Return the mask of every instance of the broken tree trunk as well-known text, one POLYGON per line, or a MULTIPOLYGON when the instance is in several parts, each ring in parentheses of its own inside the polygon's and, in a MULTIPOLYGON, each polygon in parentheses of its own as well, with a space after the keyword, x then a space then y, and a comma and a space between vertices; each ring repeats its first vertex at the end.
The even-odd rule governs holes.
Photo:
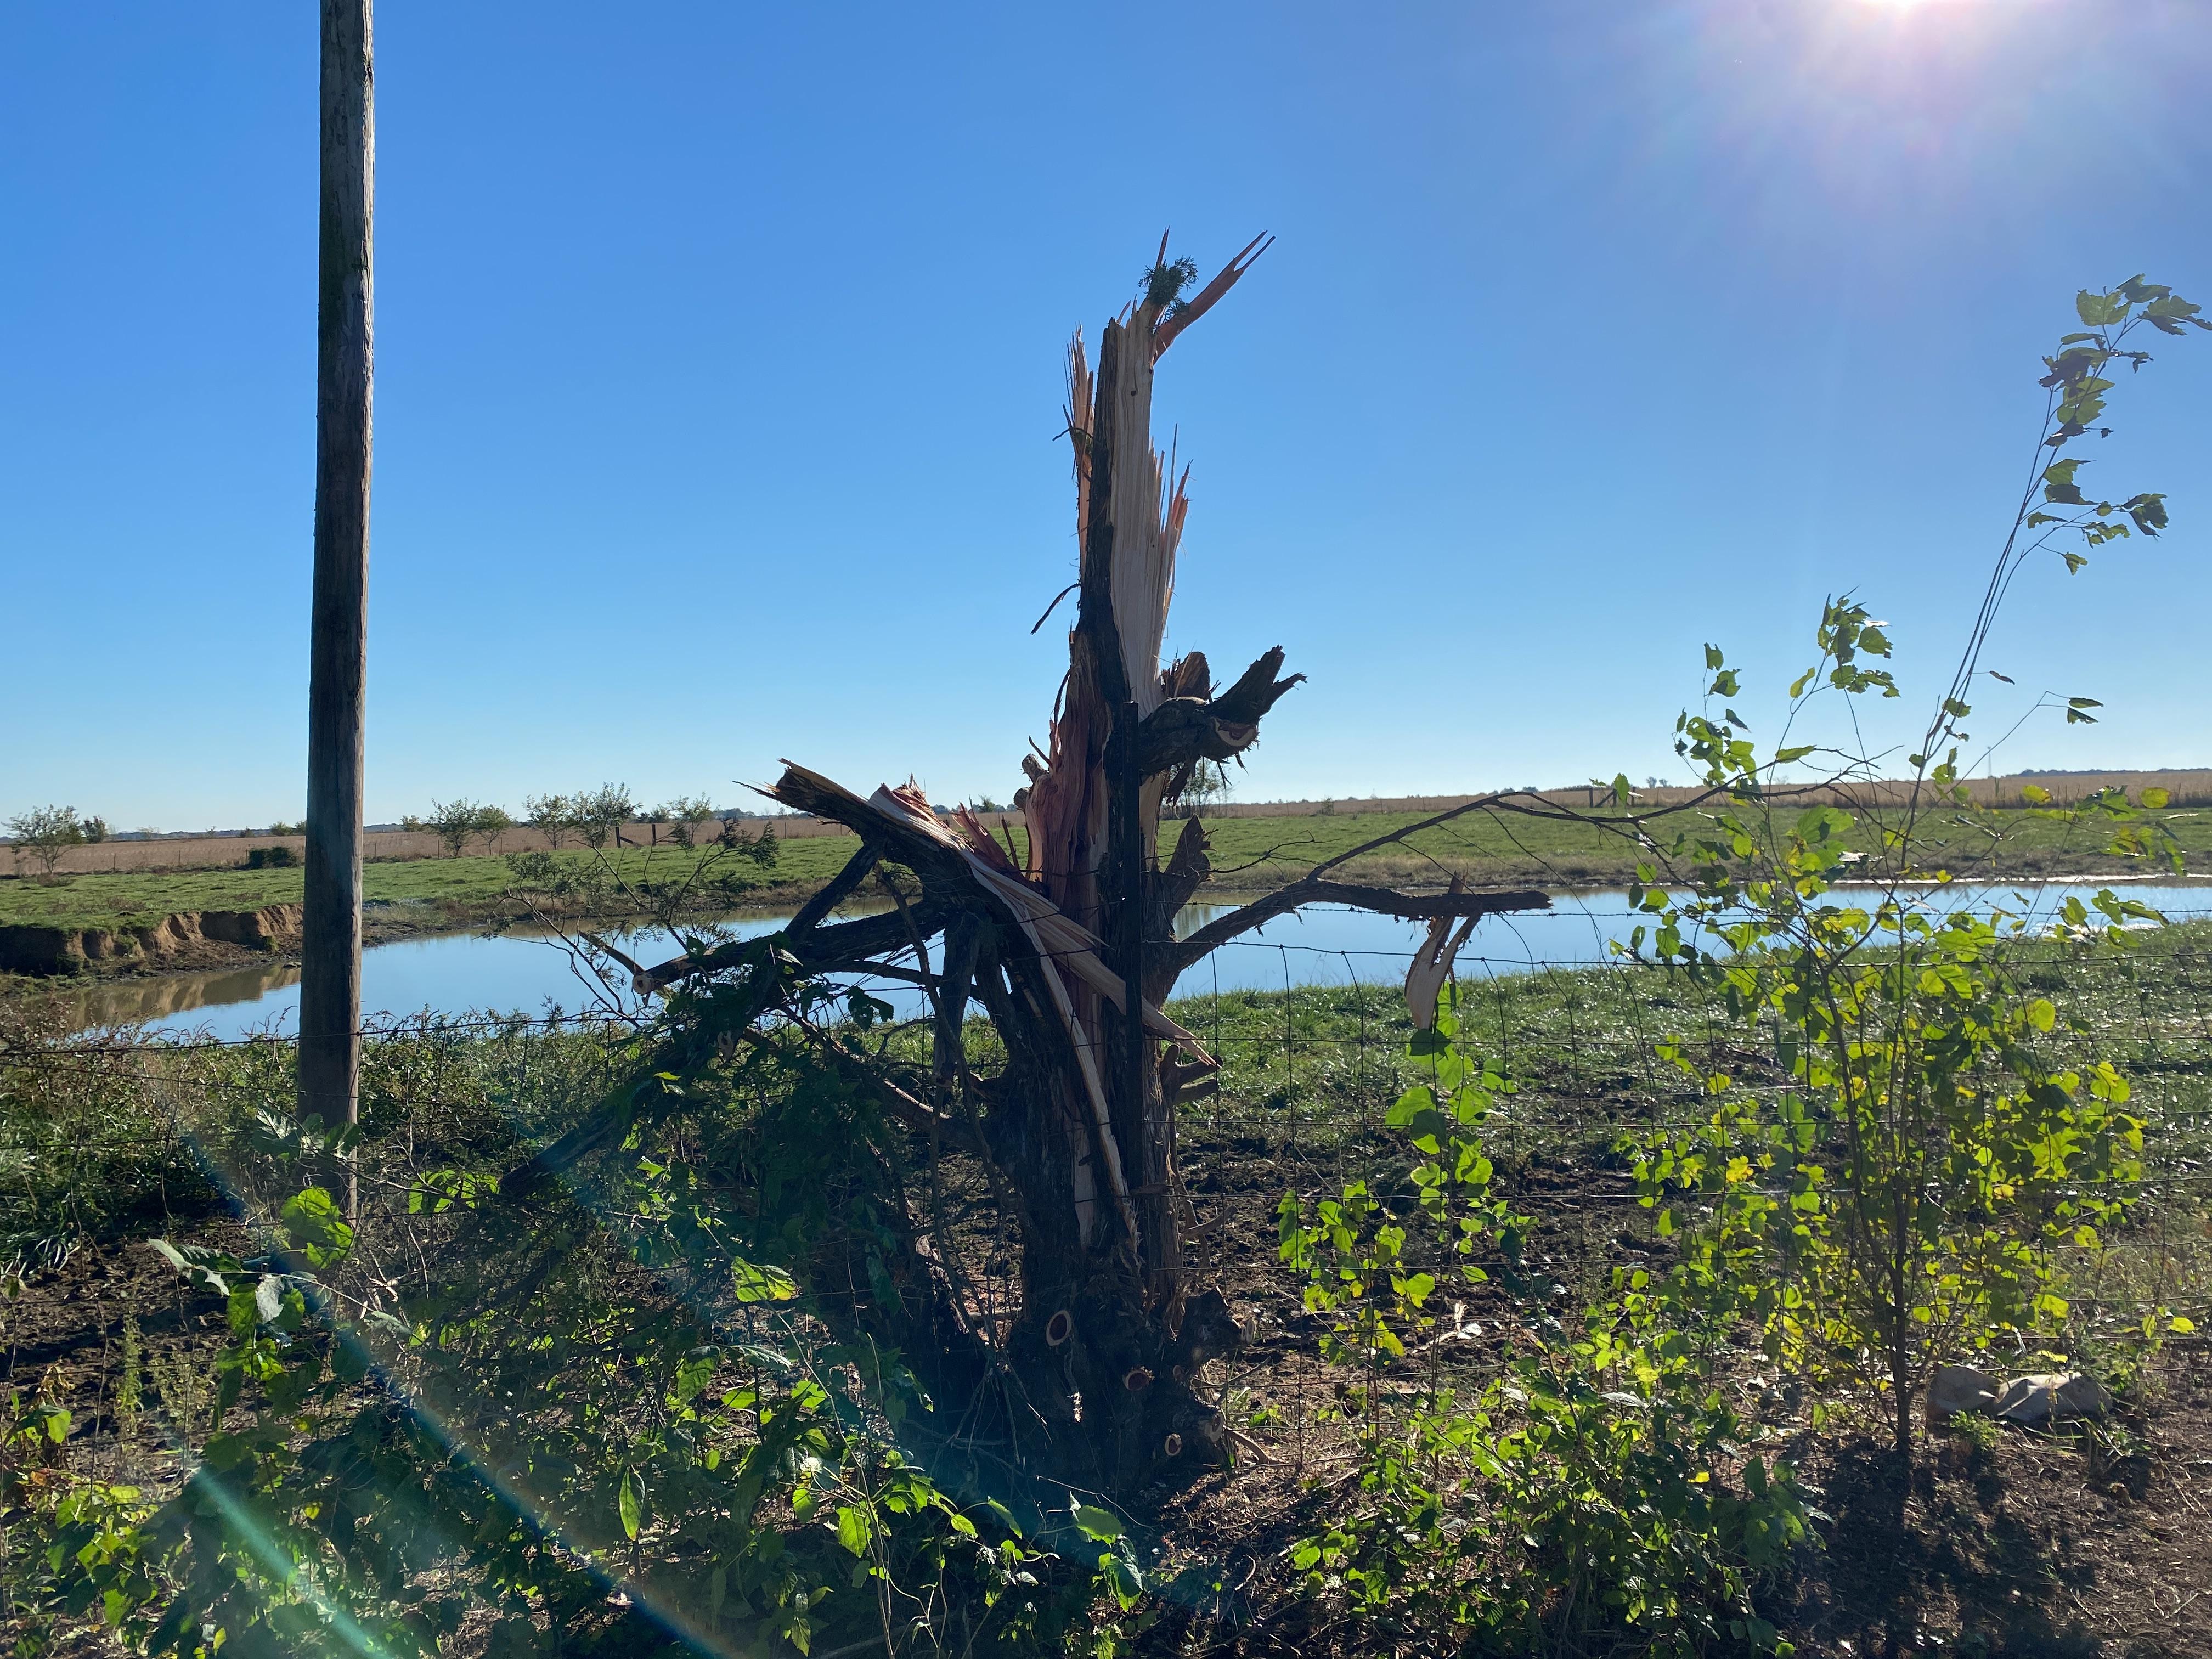
POLYGON ((1303 676, 1282 676, 1283 650, 1267 650, 1229 687, 1217 691, 1204 656, 1160 662, 1187 501, 1183 483, 1151 443, 1154 365, 1177 335, 1225 294, 1266 245, 1258 240, 1187 303, 1178 295, 1194 270, 1165 263, 1165 243, 1142 296, 1101 334, 1095 371, 1079 334, 1069 348, 1067 428, 1073 449, 1079 565, 1067 669, 1044 749, 1023 762, 1030 783, 1016 795, 1029 835, 1022 864, 964 809, 946 823, 911 787, 861 797, 797 764, 767 792, 792 807, 847 823, 861 839, 849 868, 775 940, 744 942, 637 972, 641 992, 704 973, 763 973, 772 949, 788 972, 887 971, 931 993, 937 1048, 926 1102, 885 1082, 892 1115, 940 1135, 970 1134, 1018 1238, 1021 1305, 1001 1327, 945 1310, 954 1241, 935 1237, 914 1273, 918 1309, 878 1321, 933 1386, 961 1391, 951 1415, 975 1424, 975 1376, 994 1378, 999 1418, 1031 1471, 1131 1501, 1227 1458, 1228 1432, 1201 1372, 1238 1346, 1238 1327, 1218 1289, 1194 1280, 1185 1236, 1191 1213, 1175 1156, 1177 1102, 1207 1087, 1217 1061, 1161 1011, 1179 975, 1216 948, 1304 903, 1327 902, 1449 922, 1502 911, 1543 907, 1540 892, 1408 894, 1332 879, 1335 866, 1412 832, 1390 833, 1177 942, 1172 921, 1210 873, 1204 825, 1189 818, 1164 861, 1158 842, 1161 805, 1201 762, 1224 763, 1250 747, 1267 712, 1303 676), (823 926, 831 907, 882 866, 911 872, 922 894, 897 915, 823 926), (981 1004, 1004 1042, 1007 1061, 995 1077, 972 1077, 959 1037, 970 1002, 981 1004), (940 1356, 913 1351, 917 1332, 953 1324, 970 1334, 940 1356), (933 974, 927 939, 946 939, 933 974))

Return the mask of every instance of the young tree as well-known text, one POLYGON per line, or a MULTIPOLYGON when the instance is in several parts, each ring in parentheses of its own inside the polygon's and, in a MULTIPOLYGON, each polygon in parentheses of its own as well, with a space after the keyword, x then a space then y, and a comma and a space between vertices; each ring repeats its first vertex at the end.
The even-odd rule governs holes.
POLYGON ((583 842, 595 851, 605 849, 611 839, 616 847, 623 846, 622 826, 634 819, 638 808, 626 784, 607 784, 588 791, 580 791, 573 797, 574 826, 583 842))
POLYGON ((19 866, 26 857, 39 866, 42 881, 52 882, 59 860, 70 847, 82 844, 86 839, 83 826, 73 807, 64 805, 32 809, 7 821, 14 840, 14 853, 19 866))
POLYGON ((487 803, 477 808, 471 833, 479 840, 487 854, 496 852, 503 836, 516 827, 514 820, 504 809, 494 804, 487 803))
POLYGON ((1176 780, 1166 805, 1193 818, 1207 816, 1210 810, 1218 817, 1219 806, 1225 802, 1230 791, 1230 783, 1224 765, 1202 757, 1185 774, 1176 780))
MULTIPOLYGON (((840 970, 882 971, 924 987, 934 1007, 933 1067, 914 1088, 881 1084, 885 1109, 932 1137, 960 1134, 984 1161, 1019 1246, 1020 1309, 1003 1329, 978 1325, 955 1286, 960 1243, 915 1223, 887 1267, 880 1237, 860 1260, 817 1263, 812 1284, 827 1317, 861 1340, 900 1352, 934 1396, 1024 1447, 1040 1472, 1125 1498, 1224 1460, 1230 1439, 1198 1374, 1241 1340, 1225 1299, 1185 1257, 1187 1201, 1175 1155, 1175 1114, 1217 1068, 1201 1042, 1160 1012, 1180 976, 1216 949, 1300 905, 1328 902, 1417 918, 1467 918, 1547 904, 1538 891, 1404 894, 1334 879, 1339 866, 1414 831, 1387 834, 1178 941, 1170 924, 1210 872, 1204 824, 1188 820, 1164 859, 1158 842, 1161 802, 1180 780, 1249 749, 1265 714, 1303 676, 1280 677, 1284 652, 1271 648, 1218 693, 1202 655, 1159 659, 1187 501, 1151 441, 1154 367, 1172 343, 1226 293, 1263 246, 1257 240, 1188 300, 1195 266, 1160 255, 1132 307, 1103 331, 1095 374, 1079 333, 1069 350, 1067 428, 1073 441, 1079 574, 1068 669, 1044 750, 1025 759, 1024 864, 964 810, 946 825, 913 785, 860 796, 801 766, 789 766, 769 793, 789 807, 848 825, 860 843, 847 867, 778 934, 638 970, 641 989, 719 975, 732 985, 682 1004, 684 1018, 744 1023, 787 1006, 795 977, 840 970), (981 1003, 1005 1048, 1002 1069, 977 1076, 962 1043, 969 1003, 981 1003), (896 901, 891 912, 832 923, 832 909, 873 877, 896 901)), ((852 1060, 825 1037, 826 1060, 842 1071, 852 1060)))
POLYGON ((716 817, 712 801, 705 797, 678 796, 655 809, 657 819, 648 814, 648 821, 669 823, 672 841, 686 848, 693 848, 696 839, 696 826, 716 817))
POLYGON ((449 856, 460 857, 469 839, 477 834, 485 809, 481 805, 461 797, 449 802, 434 801, 424 825, 447 848, 449 856))
MULTIPOLYGON (((1662 1051, 1719 1103, 1706 1124, 1651 1139, 1638 1167, 1644 1200, 1674 1218, 1705 1212, 1690 1243, 1704 1261, 1737 1263, 1738 1311, 1756 1317, 1773 1349, 1808 1348, 1887 1394, 1894 1453, 1910 1464, 1919 1400, 1939 1364, 1959 1352, 2044 1339, 2068 1312, 2054 1285, 2057 1248, 2092 1249, 2138 1190, 2143 1124, 2125 1111, 2130 1086, 2109 1062, 2094 1058, 2034 983, 2050 946, 2014 895, 1949 898, 1948 860, 1926 828, 1977 811, 1960 766, 1984 649, 2025 562, 2051 554, 2077 574, 2094 549, 2168 526, 2161 493, 2100 501, 2084 491, 2069 447, 2091 433, 2110 435, 2109 369, 2148 363, 2139 329, 2174 336, 2209 327, 2196 305, 2137 276, 2112 290, 2076 296, 2080 323, 2043 361, 2048 399, 2031 475, 1992 567, 1968 641, 1917 746, 1899 803, 1887 805, 1875 757, 1850 753, 1826 794, 1785 812, 1781 770, 1816 751, 1792 737, 1817 699, 1899 696, 1885 626, 1846 597, 1824 607, 1814 662, 1790 684, 1782 744, 1762 763, 1738 708, 1744 684, 1711 644, 1706 706, 1679 719, 1677 750, 1702 775, 1698 830, 1654 852, 1630 898, 1650 915, 1658 957, 1717 988, 1739 1030, 1735 1054, 1772 1053, 1790 1081, 1780 1100, 1741 1086, 1714 1059, 1717 1042, 1669 1042, 1662 1051), (1846 899, 1831 890, 1847 872, 1857 887, 1846 899), (1845 850, 1863 824, 1872 851, 1845 850)), ((2110 892, 2064 899, 2057 915, 2075 950, 2124 947, 2128 927, 2156 913, 2110 892)), ((2057 817, 2109 826, 2111 853, 2139 858, 2179 850, 2113 789, 2057 817)), ((2094 699, 2051 696, 2045 704, 2080 723, 2094 699)))
POLYGON ((565 838, 574 827, 574 810, 569 797, 560 793, 526 797, 526 823, 544 836, 549 849, 558 849, 565 838))

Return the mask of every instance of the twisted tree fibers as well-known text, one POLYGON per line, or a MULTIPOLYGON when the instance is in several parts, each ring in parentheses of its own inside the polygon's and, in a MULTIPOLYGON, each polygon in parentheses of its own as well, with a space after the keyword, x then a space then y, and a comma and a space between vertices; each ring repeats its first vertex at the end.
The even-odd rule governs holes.
POLYGON ((1253 744, 1264 716, 1303 676, 1283 678, 1278 647, 1218 692, 1202 655, 1158 662, 1186 499, 1150 443, 1153 365, 1176 337, 1223 295, 1265 246, 1257 240, 1187 303, 1177 297, 1189 268, 1165 264, 1165 243, 1142 298, 1103 331, 1094 376, 1079 334, 1070 349, 1068 430, 1074 453, 1080 561, 1068 667, 1043 757, 1024 757, 1027 856, 1021 864, 964 811, 945 824, 912 791, 881 789, 866 800, 795 764, 768 793, 793 808, 846 823, 861 840, 845 871, 779 935, 639 971, 641 990, 760 966, 772 948, 799 973, 864 970, 922 985, 935 1006, 935 1061, 926 1085, 874 1079, 893 1115, 928 1135, 956 1139, 981 1157, 1019 1244, 1021 1307, 1003 1331, 963 1305, 948 1241, 917 1225, 911 1259, 895 1277, 902 1306, 854 1307, 851 1316, 894 1343, 935 1393, 970 1401, 951 1416, 976 1425, 974 1394, 997 1384, 1003 1425, 1030 1469, 1127 1499, 1176 1485, 1227 1456, 1228 1431, 1199 1383, 1200 1368, 1238 1346, 1238 1327, 1218 1290, 1194 1284, 1184 1257, 1185 1197, 1174 1156, 1176 1106, 1210 1089, 1215 1060, 1159 1011, 1180 975, 1222 945, 1300 905, 1323 902, 1418 918, 1463 918, 1544 905, 1538 891, 1411 894, 1330 880, 1334 866, 1412 832, 1388 834, 1177 942, 1171 922, 1210 873, 1205 826, 1187 819, 1164 864, 1158 846, 1161 804, 1200 761, 1227 762, 1253 744), (824 926, 829 912, 885 862, 911 872, 921 890, 892 914, 824 926), (960 1039, 970 1004, 980 1003, 1004 1042, 1008 1061, 996 1077, 971 1075, 960 1039))

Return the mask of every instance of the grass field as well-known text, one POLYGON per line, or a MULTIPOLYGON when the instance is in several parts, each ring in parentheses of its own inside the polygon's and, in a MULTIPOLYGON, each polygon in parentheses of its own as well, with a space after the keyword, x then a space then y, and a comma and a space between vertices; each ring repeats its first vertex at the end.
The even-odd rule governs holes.
MULTIPOLYGON (((0 924, 31 924, 71 927, 144 924, 176 911, 254 908, 301 900, 303 874, 300 869, 238 870, 102 873, 66 878, 62 884, 46 886, 30 879, 0 880, 0 924)), ((514 908, 508 896, 513 873, 504 859, 495 855, 368 864, 364 869, 364 897, 369 907, 415 906, 452 913, 455 921, 499 915, 514 908)), ((850 856, 854 843, 848 837, 795 840, 783 844, 775 869, 762 870, 745 860, 726 860, 709 866, 750 882, 766 896, 818 887, 850 856)), ((624 849, 606 858, 612 872, 628 884, 681 883, 720 854, 716 848, 624 849)), ((552 856, 564 864, 580 867, 599 855, 565 851, 552 856)))
MULTIPOLYGON (((1498 813, 1469 815, 1349 866, 1353 877, 1433 884, 1455 872, 1474 883, 1608 884, 1632 879, 1638 854, 1618 829, 1498 813)), ((2169 867, 2106 853, 2112 826, 2101 821, 2075 822, 2063 815, 2008 809, 1939 814, 1923 820, 1917 831, 1923 848, 1957 873, 2016 878, 2033 876, 2161 874, 2169 867)), ((1376 836, 1419 819, 1404 814, 1341 814, 1282 818, 1237 818, 1209 823, 1218 885, 1272 887, 1376 836)), ((2170 829, 2195 869, 2212 859, 2212 809, 2142 814, 2170 829)), ((1706 826, 1699 814, 1686 812, 1653 822, 1652 836, 1664 848, 1678 831, 1693 834, 1706 826)), ((1871 854, 1880 852, 1882 825, 1868 818, 1848 838, 1854 848, 1871 854)))
MULTIPOLYGON (((1548 885, 1610 884, 1633 878, 1638 853, 1617 830, 1505 814, 1474 815, 1422 833, 1407 842, 1344 867, 1345 878, 1434 887, 1455 874, 1477 885, 1520 882, 1548 885)), ((143 924, 178 910, 252 908, 300 900, 302 878, 299 870, 235 870, 83 874, 48 887, 27 878, 0 880, 0 923, 79 927, 143 924)), ((1996 877, 2163 875, 2167 866, 2107 853, 2111 826, 2014 809, 1946 814, 1922 828, 1925 845, 1957 873, 1996 877)), ((1295 878, 1320 862, 1419 819, 1412 814, 1346 813, 1287 817, 1238 817, 1208 822, 1218 893, 1263 890, 1295 878)), ((372 907, 416 907, 423 921, 485 920, 514 912, 509 866, 497 856, 372 864, 365 869, 366 899, 372 907)), ((760 902, 786 900, 825 883, 853 853, 849 836, 785 840, 772 872, 705 849, 626 848, 608 860, 625 884, 678 884, 691 877, 703 860, 722 859, 713 872, 734 872, 760 902)), ((2145 813, 2172 832, 2194 869, 2212 866, 2212 809, 2145 813)), ((1868 822, 1853 833, 1854 844, 1870 854, 1879 851, 1881 826, 1868 822)), ((1663 846, 1678 827, 1695 831, 1697 817, 1668 818, 1656 833, 1663 846)), ((579 866, 598 855, 565 851, 556 858, 579 866)))

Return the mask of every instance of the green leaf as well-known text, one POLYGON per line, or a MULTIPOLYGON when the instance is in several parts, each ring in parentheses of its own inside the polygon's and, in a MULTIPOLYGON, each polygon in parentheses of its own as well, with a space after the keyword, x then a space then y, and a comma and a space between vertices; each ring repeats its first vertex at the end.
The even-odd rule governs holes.
POLYGON ((2122 321, 2128 309, 2128 302, 2118 294, 2102 295, 2081 289, 2076 295, 2076 310, 2081 320, 2091 328, 2101 328, 2122 321))
POLYGON ((773 1266, 760 1266, 733 1257, 730 1267, 737 1300, 742 1304, 790 1300, 797 1296, 797 1285, 787 1273, 773 1266))
POLYGON ((872 1517, 865 1508, 848 1505, 840 1507, 836 1511, 836 1537, 841 1547, 857 1558, 866 1554, 873 1533, 872 1517))
POLYGON ((1438 1109, 1436 1097, 1426 1085, 1416 1085, 1404 1091, 1386 1113, 1387 1126, 1395 1128, 1407 1128, 1424 1113, 1436 1113, 1438 1109))
POLYGON ((643 1500, 642 1481, 637 1469, 624 1470, 618 1492, 618 1508, 620 1522, 626 1537, 634 1540, 639 1536, 643 1500))
POLYGON ((2147 808, 2158 809, 2166 807, 2170 799, 2169 792, 2163 788, 2153 787, 2142 788, 2140 795, 2141 804, 2147 808))
POLYGON ((2122 504, 2121 510, 2127 513, 2139 532, 2146 536, 2154 536, 2168 526, 2169 520, 2163 494, 2142 494, 2122 504))
POLYGON ((1123 1529, 1117 1517, 1109 1511, 1095 1506, 1078 1504, 1071 1511, 1072 1518, 1078 1528, 1088 1537, 1096 1541, 1111 1543, 1123 1536, 1123 1529))
POLYGON ((158 1237, 146 1241, 186 1279, 197 1279, 218 1295, 228 1297, 230 1289, 225 1273, 242 1271, 242 1265, 234 1258, 191 1245, 180 1249, 158 1237))
POLYGON ((1109 1553, 1102 1555, 1099 1565, 1121 1609, 1125 1612, 1133 1609, 1142 1593, 1142 1579, 1135 1566, 1118 1554, 1109 1553))
POLYGON ((1632 787, 1626 774, 1617 774, 1612 787, 1615 804, 1625 806, 1630 804, 1632 793, 1632 787))
POLYGON ((718 1349, 707 1348, 686 1356, 679 1364, 672 1392, 678 1405, 685 1404, 702 1392, 711 1380, 720 1356, 718 1349))
POLYGON ((331 1267, 344 1257, 351 1249, 355 1234, 330 1192, 319 1187, 310 1187, 294 1195, 283 1206, 279 1219, 288 1237, 318 1269, 331 1267))

